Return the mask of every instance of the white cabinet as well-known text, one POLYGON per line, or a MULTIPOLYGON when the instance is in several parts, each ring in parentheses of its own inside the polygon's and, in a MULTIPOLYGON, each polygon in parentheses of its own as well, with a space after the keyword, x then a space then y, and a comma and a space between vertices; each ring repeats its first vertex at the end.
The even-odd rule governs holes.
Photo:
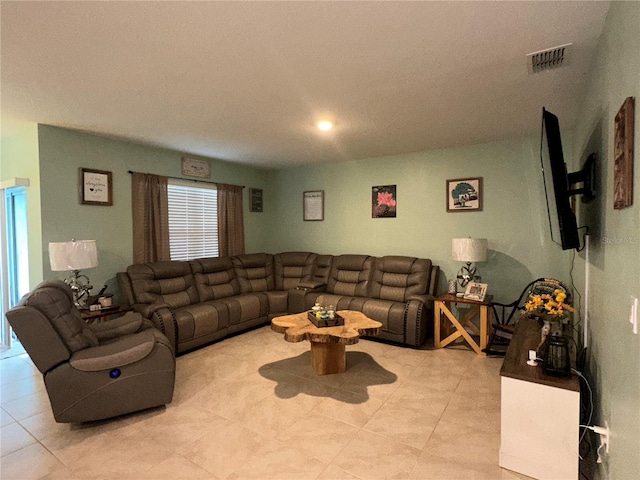
POLYGON ((540 327, 535 320, 521 318, 508 349, 501 372, 501 439, 499 463, 501 467, 538 479, 561 480, 578 478, 579 458, 580 385, 577 376, 565 378, 544 375, 541 366, 534 367, 527 365, 528 350, 536 348, 540 340, 540 327))

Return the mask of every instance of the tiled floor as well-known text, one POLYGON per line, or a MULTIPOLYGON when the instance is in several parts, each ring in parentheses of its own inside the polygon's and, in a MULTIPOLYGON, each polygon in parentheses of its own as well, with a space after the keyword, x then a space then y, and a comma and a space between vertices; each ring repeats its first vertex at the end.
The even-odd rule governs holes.
POLYGON ((526 478, 498 467, 500 432, 500 358, 482 358, 463 346, 436 350, 415 350, 365 340, 347 348, 348 371, 343 374, 318 377, 311 371, 308 342, 291 344, 265 326, 178 357, 174 401, 166 407, 90 425, 56 424, 53 419, 41 376, 25 354, 1 360, 1 479, 14 479, 250 479, 505 479, 526 478))

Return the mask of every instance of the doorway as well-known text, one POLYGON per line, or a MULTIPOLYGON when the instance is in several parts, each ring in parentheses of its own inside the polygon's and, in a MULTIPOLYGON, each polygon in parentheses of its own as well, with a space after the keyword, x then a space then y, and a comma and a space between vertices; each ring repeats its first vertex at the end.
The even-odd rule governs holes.
MULTIPOLYGON (((22 186, 15 187, 2 188, 0 198, 0 263, 2 273, 0 279, 1 286, 0 307, 2 318, 0 329, 0 339, 4 357, 7 349, 11 348, 13 343, 19 343, 13 334, 4 313, 17 304, 22 296, 29 292, 29 270, 27 216, 27 201, 26 188, 22 186)), ((20 348, 19 344, 14 346, 20 348)))

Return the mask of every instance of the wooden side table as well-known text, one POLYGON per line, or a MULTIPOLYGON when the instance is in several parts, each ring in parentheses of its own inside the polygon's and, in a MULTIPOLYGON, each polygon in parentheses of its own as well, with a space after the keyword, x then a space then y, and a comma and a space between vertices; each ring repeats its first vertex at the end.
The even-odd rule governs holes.
POLYGON ((462 336, 478 355, 487 356, 483 351, 487 346, 489 338, 491 315, 492 315, 491 304, 492 296, 487 295, 482 302, 467 299, 451 294, 446 294, 439 297, 435 300, 434 343, 435 348, 441 348, 446 346, 461 336, 462 336), (459 320, 451 311, 450 306, 453 304, 466 304, 471 306, 470 311, 459 320), (441 332, 443 316, 454 326, 456 330, 444 339, 441 339, 441 332), (466 326, 479 336, 479 345, 467 331, 466 326), (478 313, 480 318, 480 329, 471 321, 478 313))
POLYGON ((132 310, 132 308, 115 305, 115 306, 104 308, 100 310, 92 311, 86 308, 79 309, 82 319, 89 323, 108 320, 113 315, 120 315, 132 310))

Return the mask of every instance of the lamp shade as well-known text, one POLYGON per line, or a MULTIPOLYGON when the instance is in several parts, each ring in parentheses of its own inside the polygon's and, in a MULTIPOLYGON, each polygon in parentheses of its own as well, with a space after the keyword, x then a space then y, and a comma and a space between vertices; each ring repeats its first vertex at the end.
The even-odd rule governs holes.
POLYGON ((486 260, 487 254, 487 239, 455 238, 452 241, 452 259, 456 261, 471 262, 481 262, 486 260))
POLYGON ((96 240, 83 240, 77 241, 73 240, 66 242, 53 242, 49 243, 49 252, 51 268, 52 271, 60 271, 81 270, 98 266, 96 240))

